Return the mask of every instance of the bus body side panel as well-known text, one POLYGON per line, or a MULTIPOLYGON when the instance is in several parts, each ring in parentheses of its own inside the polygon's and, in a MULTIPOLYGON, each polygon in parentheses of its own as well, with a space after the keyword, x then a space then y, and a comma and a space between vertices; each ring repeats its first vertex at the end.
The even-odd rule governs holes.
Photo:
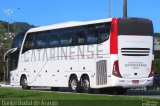
POLYGON ((15 86, 20 86, 20 77, 18 73, 18 70, 14 70, 10 72, 10 85, 15 86))
MULTIPOLYGON (((21 64, 22 70, 26 69, 26 74, 28 78, 28 85, 31 86, 45 86, 62 87, 68 87, 68 81, 69 77, 71 73, 75 73, 76 75, 78 72, 78 61, 77 59, 71 60, 70 61, 70 57, 66 55, 64 56, 60 56, 62 51, 66 54, 69 54, 66 52, 69 51, 69 48, 59 48, 54 50, 52 49, 46 49, 36 50, 31 50, 32 53, 28 53, 28 62, 26 61, 21 64), (56 53, 58 53, 59 54, 54 54, 53 51, 56 53), (33 57, 33 54, 36 54, 34 56, 36 57, 33 57), (67 50, 65 51, 62 50, 67 50), (34 53, 32 52, 34 51, 34 53)), ((26 57, 26 54, 24 54, 23 57, 23 59, 25 55, 26 57)))
POLYGON ((108 86, 109 86, 110 82, 110 77, 112 73, 110 70, 111 70, 110 63, 111 65, 110 60, 110 52, 109 54, 110 48, 110 44, 109 46, 110 41, 109 38, 108 40, 98 45, 95 45, 95 48, 97 52, 94 61, 93 59, 94 63, 93 61, 91 65, 90 63, 92 62, 88 62, 88 63, 90 67, 94 67, 94 70, 91 70, 91 88, 104 88, 108 86))
POLYGON ((40 85, 42 84, 41 79, 42 75, 41 77, 42 70, 43 72, 43 67, 46 62, 39 59, 41 59, 40 53, 41 55, 42 49, 41 51, 35 50, 31 50, 27 51, 20 56, 20 61, 21 61, 19 65, 19 73, 20 75, 25 74, 27 78, 28 84, 30 86, 36 85, 34 86, 40 85))

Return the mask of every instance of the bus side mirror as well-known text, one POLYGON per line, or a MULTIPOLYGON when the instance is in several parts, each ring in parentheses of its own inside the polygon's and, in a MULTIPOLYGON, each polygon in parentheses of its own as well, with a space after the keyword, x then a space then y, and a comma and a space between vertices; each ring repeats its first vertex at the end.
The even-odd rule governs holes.
POLYGON ((13 49, 9 49, 4 55, 4 61, 7 61, 7 59, 10 55, 11 54, 16 51, 17 51, 18 48, 11 48, 13 49))

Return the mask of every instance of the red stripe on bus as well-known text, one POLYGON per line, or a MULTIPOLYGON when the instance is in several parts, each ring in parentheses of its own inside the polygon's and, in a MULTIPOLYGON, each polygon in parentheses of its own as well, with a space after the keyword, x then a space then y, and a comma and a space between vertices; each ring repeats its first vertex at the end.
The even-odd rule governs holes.
POLYGON ((118 54, 118 19, 114 18, 112 20, 111 32, 110 43, 110 54, 118 54))

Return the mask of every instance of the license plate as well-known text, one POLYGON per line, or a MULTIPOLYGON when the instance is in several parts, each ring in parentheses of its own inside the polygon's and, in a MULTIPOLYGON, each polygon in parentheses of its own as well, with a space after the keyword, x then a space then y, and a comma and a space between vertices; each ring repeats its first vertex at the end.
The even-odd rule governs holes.
POLYGON ((139 84, 139 80, 132 80, 132 83, 135 84, 139 84))

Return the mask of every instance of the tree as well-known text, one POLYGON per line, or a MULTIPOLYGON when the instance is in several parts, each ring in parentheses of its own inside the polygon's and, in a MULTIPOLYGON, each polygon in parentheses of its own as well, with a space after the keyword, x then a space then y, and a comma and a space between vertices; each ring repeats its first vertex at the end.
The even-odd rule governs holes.
POLYGON ((6 69, 5 63, 3 59, 4 59, 4 56, 5 52, 11 48, 11 46, 13 38, 12 37, 8 35, 7 37, 5 34, 6 33, 0 33, 0 80, 4 79, 3 78, 4 73, 4 69, 5 71, 6 69))
POLYGON ((155 63, 155 74, 160 74, 160 59, 156 58, 155 61, 154 65, 155 63))
POLYGON ((156 32, 155 34, 154 32, 154 36, 160 37, 160 33, 156 32))
POLYGON ((11 48, 12 43, 13 39, 12 37, 13 37, 19 32, 24 31, 22 30, 27 30, 36 26, 32 25, 31 25, 25 22, 18 22, 10 23, 10 32, 11 32, 9 35, 7 30, 8 26, 8 22, 2 21, 0 21, 0 80, 1 80, 3 79, 5 62, 3 60, 4 53, 11 48), (15 35, 12 35, 13 34, 15 35))

